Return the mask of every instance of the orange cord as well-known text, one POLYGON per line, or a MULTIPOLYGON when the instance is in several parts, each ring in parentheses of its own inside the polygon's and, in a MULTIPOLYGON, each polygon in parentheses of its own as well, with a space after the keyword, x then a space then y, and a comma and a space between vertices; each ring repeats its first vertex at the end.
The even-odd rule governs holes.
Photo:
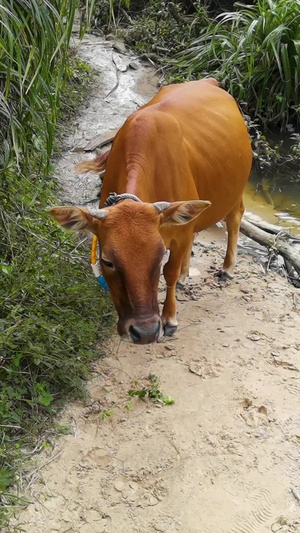
POLYGON ((91 252, 91 264, 94 265, 97 263, 97 251, 98 239, 96 235, 94 235, 92 243, 91 252))

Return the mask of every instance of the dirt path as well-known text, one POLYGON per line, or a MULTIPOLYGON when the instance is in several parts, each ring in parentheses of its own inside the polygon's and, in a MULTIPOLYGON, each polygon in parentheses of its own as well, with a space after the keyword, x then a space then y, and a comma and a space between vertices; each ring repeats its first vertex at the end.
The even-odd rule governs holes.
MULTIPOLYGON (((59 423, 71 425, 72 433, 57 440, 52 450, 39 456, 40 471, 30 489, 31 504, 16 519, 26 533, 76 532, 81 533, 148 533, 157 532, 204 533, 235 533, 300 532, 300 479, 299 475, 300 425, 299 399, 300 389, 300 294, 274 273, 264 274, 262 267, 240 251, 236 279, 224 286, 214 280, 213 271, 223 261, 225 238, 222 228, 200 234, 194 246, 193 273, 184 292, 178 292, 180 329, 174 338, 155 345, 137 347, 115 337, 108 348, 109 356, 96 364, 94 377, 89 384, 90 398, 86 405, 74 403, 66 408, 59 423), (129 389, 149 384, 147 378, 150 373, 159 377, 161 390, 175 399, 174 405, 164 406, 133 398, 130 411, 126 409, 129 389), (103 412, 111 416, 103 419, 103 412)), ((69 140, 70 148, 100 132, 99 128, 115 128, 136 107, 134 85, 142 76, 149 94, 155 90, 156 81, 149 82, 153 72, 147 69, 121 74, 119 88, 102 107, 101 98, 116 82, 107 69, 112 52, 88 36, 81 52, 84 58, 96 58, 101 82, 85 113, 78 120, 78 129, 69 140), (130 100, 123 102, 126 90, 130 100)), ((70 170, 77 157, 68 151, 57 166, 64 183, 66 199, 79 203, 95 199, 100 180, 76 181, 70 170)), ((163 283, 159 299, 164 300, 163 283)))

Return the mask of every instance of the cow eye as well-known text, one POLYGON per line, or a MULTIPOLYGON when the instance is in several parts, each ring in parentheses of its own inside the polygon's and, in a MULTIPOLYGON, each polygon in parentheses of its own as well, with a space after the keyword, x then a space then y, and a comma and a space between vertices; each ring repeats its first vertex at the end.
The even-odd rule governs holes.
POLYGON ((103 264, 108 268, 114 268, 114 267, 113 263, 103 258, 102 257, 103 264))

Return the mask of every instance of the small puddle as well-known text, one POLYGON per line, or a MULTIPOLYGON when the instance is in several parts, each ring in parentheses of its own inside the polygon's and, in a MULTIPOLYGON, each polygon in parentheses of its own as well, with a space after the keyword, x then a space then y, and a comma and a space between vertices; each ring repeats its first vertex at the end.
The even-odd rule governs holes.
MULTIPOLYGON (((258 216, 265 221, 286 228, 289 233, 296 236, 300 236, 300 181, 299 177, 290 171, 285 173, 281 170, 264 177, 258 175, 256 171, 252 171, 249 182, 244 193, 244 200, 246 211, 258 216)), ((243 236, 239 240, 239 246, 245 253, 249 253, 254 256, 267 268, 271 268, 281 274, 288 278, 293 285, 299 288, 300 284, 299 277, 296 271, 290 269, 285 261, 281 256, 271 253, 265 248, 243 236)), ((300 246, 299 242, 293 242, 294 249, 300 251, 300 246)))
POLYGON ((290 171, 286 172, 280 170, 275 173, 263 178, 254 171, 252 171, 251 176, 244 195, 245 204, 246 210, 258 215, 263 219, 268 222, 290 228, 291 232, 296 235, 300 235, 300 177, 290 171))

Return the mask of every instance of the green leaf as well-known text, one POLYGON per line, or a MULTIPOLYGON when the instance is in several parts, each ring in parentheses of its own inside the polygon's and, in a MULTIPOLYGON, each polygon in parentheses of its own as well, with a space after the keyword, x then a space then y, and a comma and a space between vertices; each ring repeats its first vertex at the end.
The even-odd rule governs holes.
POLYGON ((14 477, 11 471, 7 468, 0 468, 0 492, 5 492, 8 488, 13 482, 13 479, 14 477))

